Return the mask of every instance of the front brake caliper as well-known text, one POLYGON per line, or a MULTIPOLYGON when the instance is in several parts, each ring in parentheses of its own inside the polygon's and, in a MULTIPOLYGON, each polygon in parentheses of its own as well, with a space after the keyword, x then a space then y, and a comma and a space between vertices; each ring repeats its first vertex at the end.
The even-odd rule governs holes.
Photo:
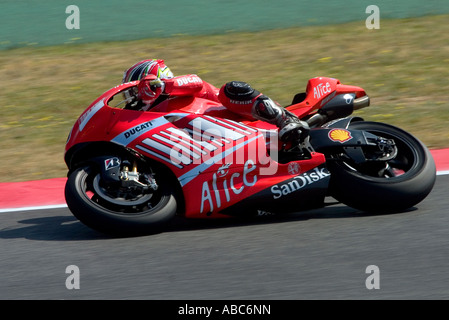
POLYGON ((142 174, 137 171, 137 166, 134 164, 132 171, 129 171, 129 167, 126 165, 123 166, 123 170, 120 173, 120 178, 122 187, 129 188, 138 188, 144 191, 153 191, 157 190, 158 186, 154 178, 149 174, 142 174), (140 181, 142 178, 143 182, 140 181))

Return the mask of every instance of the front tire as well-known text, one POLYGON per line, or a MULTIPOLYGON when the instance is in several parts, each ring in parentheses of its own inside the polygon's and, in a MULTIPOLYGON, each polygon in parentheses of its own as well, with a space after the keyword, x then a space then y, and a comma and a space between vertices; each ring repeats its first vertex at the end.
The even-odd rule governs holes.
POLYGON ((174 193, 167 182, 168 178, 160 179, 161 183, 157 191, 150 197, 147 195, 134 195, 132 199, 117 198, 114 202, 112 196, 107 197, 99 191, 98 182, 100 175, 99 170, 93 165, 87 165, 75 169, 69 176, 65 188, 65 196, 67 204, 74 216, 87 226, 100 232, 116 236, 129 236, 140 235, 159 232, 164 225, 175 216, 177 209, 177 204, 174 193))
POLYGON ((397 155, 392 159, 382 162, 368 162, 361 164, 356 164, 346 157, 343 153, 331 155, 328 162, 331 178, 329 187, 331 196, 349 206, 363 211, 381 213, 399 212, 411 208, 423 200, 432 190, 436 177, 436 169, 434 161, 428 149, 415 137, 403 130, 393 126, 376 122, 362 122, 351 123, 349 129, 363 130, 381 137, 394 140, 397 148, 397 155))

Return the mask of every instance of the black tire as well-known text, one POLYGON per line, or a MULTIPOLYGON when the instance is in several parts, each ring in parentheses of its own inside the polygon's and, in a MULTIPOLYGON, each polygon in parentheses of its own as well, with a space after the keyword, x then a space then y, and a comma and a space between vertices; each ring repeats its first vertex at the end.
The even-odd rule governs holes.
POLYGON ((328 166, 331 176, 329 189, 330 195, 339 201, 351 207, 364 211, 376 213, 389 213, 405 211, 422 201, 432 190, 436 177, 436 169, 434 161, 428 149, 415 137, 403 130, 393 126, 376 122, 367 122, 363 121, 351 123, 349 129, 363 130, 385 138, 394 140, 398 150, 396 157, 383 163, 376 163, 355 164, 342 155, 332 155, 328 162, 328 166), (388 167, 388 170, 378 170, 383 166, 388 167), (397 175, 392 174, 395 170, 401 173, 397 175))
POLYGON ((134 206, 121 206, 115 203, 109 203, 95 194, 95 190, 92 186, 94 179, 98 178, 99 173, 94 166, 84 166, 74 170, 69 176, 65 188, 65 197, 68 206, 73 215, 86 225, 91 228, 106 234, 117 236, 134 236, 160 232, 162 227, 176 215, 177 207, 177 201, 167 179, 162 179, 158 189, 151 201, 134 206))

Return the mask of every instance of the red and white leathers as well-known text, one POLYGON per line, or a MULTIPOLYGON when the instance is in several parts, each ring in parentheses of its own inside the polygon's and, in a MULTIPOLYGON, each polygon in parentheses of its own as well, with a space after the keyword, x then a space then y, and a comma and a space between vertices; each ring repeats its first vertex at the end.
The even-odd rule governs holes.
POLYGON ((303 140, 308 133, 309 127, 307 123, 299 120, 296 116, 286 110, 269 98, 253 88, 248 83, 236 81, 229 82, 222 86, 220 90, 208 83, 204 81, 195 74, 191 74, 162 80, 153 75, 149 75, 142 79, 138 86, 140 96, 145 103, 145 96, 150 96, 153 101, 161 94, 165 94, 173 96, 193 96, 220 102, 229 110, 240 115, 249 120, 261 120, 276 125, 279 129, 279 137, 283 142, 303 140), (147 94, 150 92, 154 94, 147 94))
POLYGON ((195 74, 187 74, 189 75, 178 76, 171 79, 167 79, 163 80, 165 86, 163 93, 173 96, 194 96, 200 98, 211 100, 219 102, 218 97, 219 90, 217 88, 203 80, 195 74))
POLYGON ((237 81, 231 81, 221 87, 218 97, 221 103, 228 109, 245 117, 250 120, 257 119, 276 125, 279 129, 279 137, 282 142, 293 142, 302 141, 308 135, 309 127, 307 123, 298 119, 296 116, 280 106, 280 105, 258 91, 252 88, 248 83, 237 81))
POLYGON ((137 86, 138 90, 138 97, 144 104, 143 110, 149 110, 154 104, 160 95, 177 96, 192 96, 206 99, 222 103, 229 110, 240 115, 249 120, 261 120, 275 125, 279 127, 279 137, 283 142, 292 141, 301 141, 308 134, 309 128, 307 123, 299 120, 296 116, 286 110, 269 98, 253 88, 248 83, 237 81, 232 81, 225 84, 219 89, 204 81, 195 74, 191 74, 174 77, 169 68, 165 65, 163 60, 145 60, 136 64, 125 72, 123 81, 140 80, 137 86))
POLYGON ((219 102, 218 96, 219 92, 219 89, 204 81, 196 75, 192 74, 174 77, 169 79, 161 79, 151 74, 141 79, 137 85, 138 91, 138 97, 145 105, 142 110, 149 110, 158 97, 162 94, 170 96, 192 96, 219 102))

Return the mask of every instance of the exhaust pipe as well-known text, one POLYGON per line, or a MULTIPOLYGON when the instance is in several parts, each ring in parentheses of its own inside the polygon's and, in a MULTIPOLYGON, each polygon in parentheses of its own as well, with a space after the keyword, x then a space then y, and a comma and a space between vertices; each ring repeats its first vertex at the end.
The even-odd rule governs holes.
POLYGON ((353 109, 356 110, 358 110, 369 106, 370 104, 370 99, 368 95, 355 99, 354 100, 353 105, 353 109))

